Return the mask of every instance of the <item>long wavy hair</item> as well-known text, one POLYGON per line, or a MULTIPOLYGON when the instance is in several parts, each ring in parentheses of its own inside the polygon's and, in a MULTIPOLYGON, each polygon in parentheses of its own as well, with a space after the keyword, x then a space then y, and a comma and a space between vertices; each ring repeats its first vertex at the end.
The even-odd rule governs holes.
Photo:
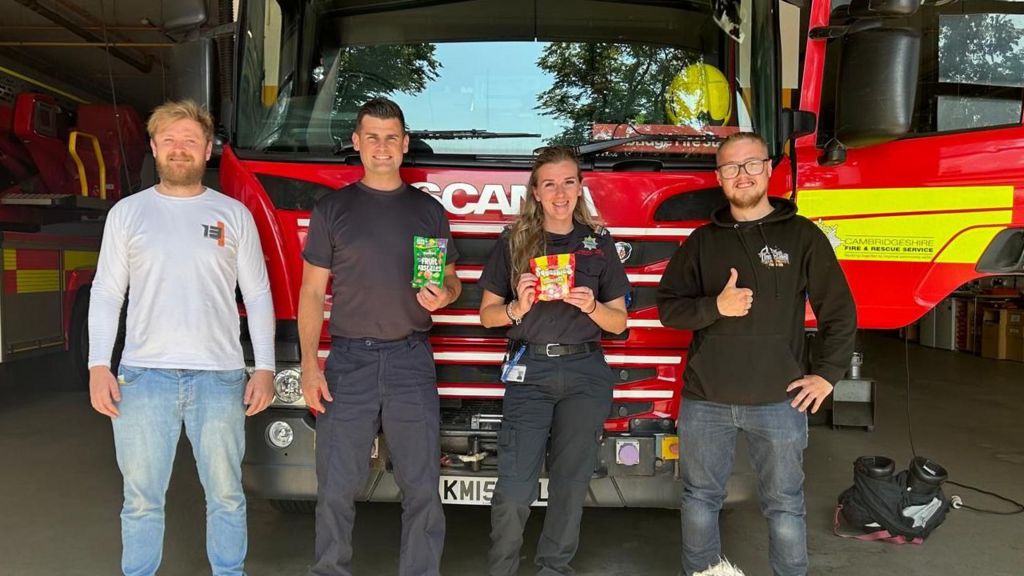
MULTIPOLYGON (((534 193, 538 185, 538 171, 545 165, 569 161, 576 165, 578 179, 582 188, 582 174, 574 148, 562 146, 552 146, 544 149, 536 156, 530 175, 527 193, 521 205, 518 217, 510 226, 509 238, 512 269, 511 282, 514 291, 520 275, 530 270, 529 261, 534 258, 546 254, 547 234, 544 229, 544 214, 542 205, 536 198, 534 193)), ((577 200, 573 213, 573 220, 589 227, 600 234, 605 224, 599 215, 592 214, 582 194, 577 200)))

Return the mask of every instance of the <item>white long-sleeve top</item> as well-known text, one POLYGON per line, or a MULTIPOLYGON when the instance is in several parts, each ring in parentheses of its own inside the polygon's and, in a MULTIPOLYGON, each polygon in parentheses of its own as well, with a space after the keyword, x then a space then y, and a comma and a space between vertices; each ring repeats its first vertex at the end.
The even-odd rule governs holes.
POLYGON ((274 309, 262 249, 252 215, 242 203, 209 189, 197 196, 186 198, 166 196, 150 188, 121 200, 108 212, 95 279, 92 287, 89 312, 89 366, 109 365, 126 289, 129 297, 125 346, 121 362, 129 366, 171 369, 228 370, 245 367, 240 341, 240 319, 235 293, 236 282, 245 304, 256 369, 274 370, 274 309))

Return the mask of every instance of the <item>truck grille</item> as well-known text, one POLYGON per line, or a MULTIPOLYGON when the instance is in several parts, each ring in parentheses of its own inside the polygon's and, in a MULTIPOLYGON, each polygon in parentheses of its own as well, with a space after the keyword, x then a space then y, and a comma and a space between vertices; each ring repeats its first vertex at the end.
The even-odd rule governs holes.
POLYGON ((502 413, 502 400, 452 399, 446 398, 441 400, 441 428, 468 430, 497 430, 500 426, 500 417, 502 413))

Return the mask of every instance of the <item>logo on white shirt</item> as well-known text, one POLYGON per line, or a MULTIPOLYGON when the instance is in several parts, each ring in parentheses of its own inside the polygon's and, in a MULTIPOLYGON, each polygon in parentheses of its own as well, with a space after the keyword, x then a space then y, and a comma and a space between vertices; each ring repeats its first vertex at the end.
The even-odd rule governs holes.
POLYGON ((202 225, 203 229, 203 237, 217 241, 218 246, 223 247, 225 244, 225 226, 223 222, 217 221, 215 225, 202 225))

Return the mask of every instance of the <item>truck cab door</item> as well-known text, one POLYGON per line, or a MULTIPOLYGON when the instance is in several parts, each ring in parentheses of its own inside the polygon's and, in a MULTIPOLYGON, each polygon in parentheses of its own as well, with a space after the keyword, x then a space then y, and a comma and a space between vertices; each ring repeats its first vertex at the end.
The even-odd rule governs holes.
POLYGON ((824 0, 813 3, 809 19, 809 35, 805 55, 800 109, 817 112, 817 132, 797 140, 798 182, 796 198, 801 214, 813 220, 830 239, 854 292, 861 327, 894 328, 912 323, 963 284, 987 274, 1024 273, 1024 147, 1024 128, 1021 121, 1024 85, 1024 3, 937 3, 902 0, 878 1, 858 1, 824 0))

